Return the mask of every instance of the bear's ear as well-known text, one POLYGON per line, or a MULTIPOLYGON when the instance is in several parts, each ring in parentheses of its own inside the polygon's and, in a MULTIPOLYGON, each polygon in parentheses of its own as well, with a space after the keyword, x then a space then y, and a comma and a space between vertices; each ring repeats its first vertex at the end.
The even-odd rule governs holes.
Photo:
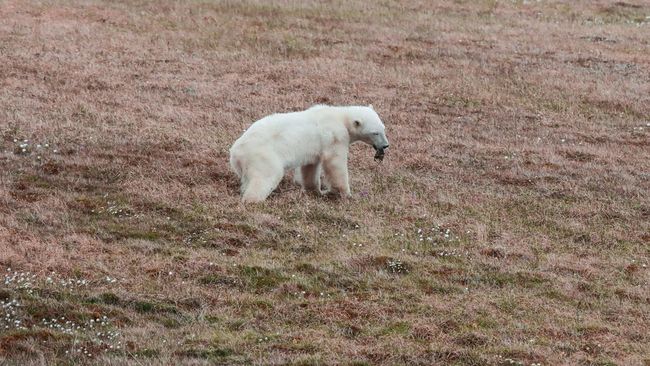
POLYGON ((355 127, 359 127, 361 124, 362 123, 358 120, 354 120, 354 123, 355 127))

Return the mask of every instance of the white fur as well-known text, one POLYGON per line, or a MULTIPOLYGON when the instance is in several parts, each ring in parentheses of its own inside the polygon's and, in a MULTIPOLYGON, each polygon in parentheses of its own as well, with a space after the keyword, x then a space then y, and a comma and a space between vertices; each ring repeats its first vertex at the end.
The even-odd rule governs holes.
POLYGON ((361 141, 382 148, 388 147, 384 125, 372 107, 359 106, 337 107, 322 105, 316 105, 304 111, 271 115, 254 122, 233 145, 230 150, 230 165, 241 180, 242 201, 247 202, 259 202, 265 200, 277 186, 288 169, 296 169, 294 176, 296 181, 305 189, 322 195, 320 178, 322 173, 333 190, 350 197, 347 163, 349 145, 354 142, 361 141))

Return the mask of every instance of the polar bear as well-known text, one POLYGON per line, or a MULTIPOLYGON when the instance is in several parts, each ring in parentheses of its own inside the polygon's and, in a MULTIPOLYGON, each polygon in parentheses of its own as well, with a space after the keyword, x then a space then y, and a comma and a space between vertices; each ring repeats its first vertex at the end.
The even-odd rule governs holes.
POLYGON ((294 178, 304 189, 318 194, 337 193, 347 197, 351 196, 347 167, 349 144, 360 141, 373 146, 376 151, 375 158, 382 160, 385 149, 389 147, 384 125, 372 106, 338 106, 316 105, 304 111, 271 115, 254 122, 230 148, 230 165, 241 181, 242 202, 263 202, 277 186, 284 176, 286 170, 295 169, 294 178), (330 186, 329 190, 321 190, 321 172, 330 186))

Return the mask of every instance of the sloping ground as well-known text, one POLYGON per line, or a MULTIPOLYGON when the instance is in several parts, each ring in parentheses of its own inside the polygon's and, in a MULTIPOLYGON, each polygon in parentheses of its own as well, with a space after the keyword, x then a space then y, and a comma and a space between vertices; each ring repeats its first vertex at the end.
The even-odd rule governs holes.
POLYGON ((650 361, 650 272, 650 5, 646 2, 461 1, 183 2, 177 1, 0 1, 0 272, 0 359, 9 364, 73 363, 130 364, 278 364, 647 365, 650 361), (274 112, 303 109, 315 103, 374 105, 386 123, 391 147, 382 165, 374 162, 369 146, 352 146, 350 168, 354 198, 347 203, 304 196, 287 180, 264 205, 240 206, 237 182, 227 165, 227 148, 252 121, 274 112))

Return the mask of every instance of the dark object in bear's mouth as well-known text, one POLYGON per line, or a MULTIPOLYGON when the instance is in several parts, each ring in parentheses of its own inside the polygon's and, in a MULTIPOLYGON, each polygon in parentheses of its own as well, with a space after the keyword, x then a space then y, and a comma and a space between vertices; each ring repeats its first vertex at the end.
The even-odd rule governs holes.
POLYGON ((384 155, 384 149, 376 149, 376 154, 374 155, 374 159, 377 161, 383 161, 384 155))

